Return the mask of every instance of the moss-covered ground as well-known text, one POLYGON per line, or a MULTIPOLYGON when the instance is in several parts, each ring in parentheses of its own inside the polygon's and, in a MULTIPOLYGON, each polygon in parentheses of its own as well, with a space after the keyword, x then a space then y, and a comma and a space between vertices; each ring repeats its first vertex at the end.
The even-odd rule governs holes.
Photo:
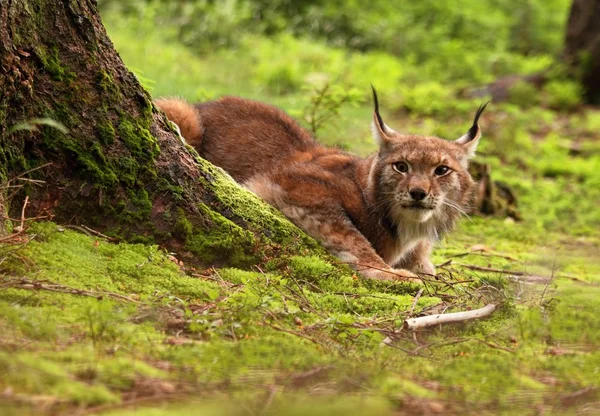
MULTIPOLYGON (((599 112, 589 108, 571 113, 507 104, 492 105, 482 122, 485 133, 478 158, 491 165, 494 178, 509 184, 518 196, 522 222, 498 218, 465 217, 459 228, 440 242, 433 256, 443 279, 423 286, 365 281, 312 252, 303 257, 273 258, 265 268, 192 269, 154 245, 116 243, 56 223, 31 223, 26 234, 0 246, 0 413, 17 415, 41 413, 132 415, 260 414, 319 415, 346 414, 595 414, 600 412, 600 209, 599 112), (411 332, 401 326, 406 317, 471 309, 491 302, 502 305, 489 319, 411 332)), ((154 95, 177 94, 193 100, 230 93, 265 99, 299 115, 308 97, 304 94, 272 95, 261 87, 266 70, 256 48, 234 56, 222 51, 201 60, 179 46, 162 41, 162 31, 107 20, 109 32, 126 63, 143 74, 154 95)), ((413 132, 457 138, 468 125, 473 102, 462 102, 445 115, 388 113, 386 120, 391 126, 413 132)), ((343 121, 318 133, 323 141, 365 154, 375 149, 368 136, 370 109, 368 105, 342 109, 343 121)), ((369 55, 347 58, 368 68, 369 55)), ((174 232, 189 232, 183 221, 174 232)), ((290 40, 281 47, 301 49, 290 40)), ((273 51, 279 47, 274 43, 260 49, 273 51)))
POLYGON ((293 409, 298 414, 308 413, 317 404, 326 415, 360 406, 373 414, 410 411, 461 413, 467 409, 511 414, 543 408, 551 413, 576 412, 595 404, 600 366, 600 319, 595 312, 600 298, 600 267, 595 261, 593 240, 565 240, 563 235, 524 237, 520 224, 507 225, 503 221, 476 218, 445 242, 435 255, 438 263, 454 261, 445 269, 459 279, 473 282, 450 286, 430 284, 414 304, 418 287, 398 284, 369 284, 316 257, 295 257, 281 261, 272 271, 228 269, 183 271, 172 257, 153 246, 112 243, 49 223, 34 224, 29 231, 32 240, 4 262, 0 303, 2 334, 0 361, 4 398, 14 405, 14 414, 23 414, 22 406, 69 411, 85 408, 124 414, 127 403, 159 402, 162 410, 126 410, 139 414, 184 414, 204 406, 219 415, 268 408, 275 414, 293 409), (462 310, 491 302, 501 302, 503 306, 489 320, 411 333, 402 329, 403 318, 446 310, 462 310), (521 281, 504 274, 475 272, 460 266, 464 264, 527 272, 534 276, 521 281), (509 253, 512 259, 492 256, 509 253))

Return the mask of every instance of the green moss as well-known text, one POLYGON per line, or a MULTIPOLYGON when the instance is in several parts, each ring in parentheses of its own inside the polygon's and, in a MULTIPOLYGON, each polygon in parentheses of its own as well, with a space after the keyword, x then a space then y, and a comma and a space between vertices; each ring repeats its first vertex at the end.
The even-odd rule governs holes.
POLYGON ((139 160, 149 161, 154 159, 160 152, 157 142, 148 129, 141 124, 137 124, 134 122, 127 119, 121 119, 118 128, 120 138, 132 154, 134 156, 139 160))
POLYGON ((96 83, 104 92, 109 93, 113 96, 117 96, 120 92, 119 89, 114 82, 112 78, 106 71, 102 70, 97 73, 95 80, 96 83))
POLYGON ((121 390, 126 390, 132 388, 135 382, 141 378, 162 379, 167 378, 165 373, 151 366, 144 362, 126 357, 114 357, 116 358, 103 360, 92 368, 98 373, 98 381, 105 384, 110 388, 121 390))
POLYGON ((53 78, 57 81, 69 83, 76 79, 76 74, 61 64, 60 60, 58 47, 54 46, 47 49, 40 48, 36 49, 36 54, 40 60, 45 70, 51 74, 53 78))
POLYGON ((185 242, 192 234, 193 230, 193 226, 190 221, 186 217, 184 211, 179 207, 176 218, 177 219, 173 228, 173 234, 179 238, 183 239, 185 242))
POLYGON ((147 191, 142 188, 127 189, 127 192, 129 205, 126 214, 129 218, 129 220, 146 220, 149 218, 152 208, 152 202, 147 191))
MULTIPOLYGON (((196 159, 204 176, 201 179, 202 185, 215 195, 218 200, 222 203, 238 217, 247 221, 247 225, 252 229, 253 223, 265 232, 267 237, 274 242, 288 248, 291 253, 302 247, 316 255, 329 256, 322 246, 294 225, 278 211, 266 203, 254 194, 238 185, 220 168, 201 158, 197 157, 196 159)), ((195 150, 190 149, 191 153, 196 154, 195 150)))
MULTIPOLYGON (((33 242, 28 246, 27 255, 36 259, 36 263, 45 270, 41 278, 53 281, 60 281, 64 284, 79 288, 88 288, 101 287, 105 290, 126 294, 135 294, 139 296, 149 296, 157 292, 174 294, 178 296, 202 297, 207 288, 216 288, 217 286, 201 280, 189 278, 182 274, 176 265, 169 260, 157 247, 140 244, 111 244, 68 230, 60 231, 59 227, 51 223, 35 224, 31 231, 37 235, 37 242, 33 242), (71 271, 64 275, 65 270, 71 271)), ((60 304, 69 300, 61 297, 60 304)), ((97 299, 89 298, 96 303, 97 299)))
MULTIPOLYGON (((534 307, 503 308, 487 320, 459 326, 447 326, 412 335, 401 331, 402 321, 410 309, 414 316, 439 304, 445 295, 457 296, 466 287, 455 287, 437 297, 424 293, 413 307, 414 294, 398 294, 394 284, 373 285, 338 269, 319 256, 294 256, 283 260, 273 272, 248 271, 232 268, 203 272, 205 277, 188 277, 158 249, 139 244, 111 244, 49 224, 35 224, 32 229, 39 238, 29 243, 22 255, 36 260, 37 279, 86 290, 110 292, 137 300, 123 301, 106 295, 99 298, 39 290, 35 293, 14 288, 0 291, 0 323, 7 329, 3 342, 25 339, 40 350, 35 361, 25 366, 17 357, 18 368, 11 369, 9 379, 13 390, 27 394, 50 392, 73 403, 109 403, 123 391, 135 391, 137 385, 183 382, 188 386, 226 384, 255 398, 247 382, 250 376, 256 383, 285 385, 291 374, 306 374, 316 368, 332 368, 314 383, 351 379, 368 383, 371 394, 396 407, 413 404, 415 399, 442 401, 452 399, 455 406, 473 408, 494 403, 495 409, 509 409, 525 390, 536 404, 557 387, 541 381, 548 373, 568 391, 597 386, 598 354, 588 353, 585 346, 599 343, 593 312, 598 299, 594 290, 582 293, 577 283, 557 282, 561 290, 547 289, 546 300, 559 295, 562 301, 547 302, 542 310, 536 298, 534 307), (581 349, 576 353, 555 356, 543 353, 549 345, 581 349), (382 346, 383 338, 393 332, 394 348, 382 346), (60 385, 57 379, 68 380, 73 386, 60 385), (497 345, 514 353, 490 347, 486 344, 497 345), (414 357, 411 351, 429 358, 414 357), (73 337, 78 343, 65 342, 73 337), (43 380, 43 386, 31 380, 43 380)), ((501 249, 521 247, 524 253, 531 252, 525 243, 515 243, 508 239, 511 235, 490 223, 487 232, 501 249)), ((445 253, 461 253, 468 238, 459 231, 445 253)), ((27 270, 20 262, 8 261, 1 266, 17 275, 27 270)), ((240 239, 232 224, 214 215, 212 219, 240 239)), ((467 261, 485 266, 490 258, 474 256, 467 261)), ((480 287, 476 293, 485 293, 486 287, 480 287)), ((212 251, 212 240, 204 246, 212 251)), ((462 296, 461 302, 472 303, 462 296)))
POLYGON ((114 143, 116 136, 115 130, 111 122, 107 119, 99 121, 99 122, 96 126, 96 133, 99 140, 103 145, 110 145, 114 143))
POLYGON ((134 158, 130 157, 123 157, 113 162, 113 163, 117 172, 119 179, 125 186, 130 187, 134 186, 134 185, 138 179, 139 170, 140 168, 138 162, 134 158))
POLYGON ((337 270, 332 264, 317 256, 309 256, 305 257, 295 256, 290 259, 289 265, 292 273, 296 277, 312 281, 320 281, 331 277, 333 273, 338 274, 337 270))
MULTIPOLYGON (((57 153, 67 161, 74 175, 78 175, 87 186, 86 191, 97 190, 99 203, 91 208, 98 212, 97 219, 101 223, 107 216, 130 226, 144 224, 148 221, 152 207, 151 197, 157 189, 156 175, 154 161, 159 152, 156 140, 150 133, 146 125, 150 125, 151 120, 137 119, 123 115, 117 132, 112 124, 107 111, 104 118, 95 128, 97 140, 82 141, 73 139, 70 134, 64 134, 55 129, 44 127, 42 133, 42 145, 45 151, 57 153), (105 146, 113 146, 118 135, 127 149, 118 156, 111 152, 106 152, 105 146), (127 188, 127 192, 120 192, 120 185, 127 188)), ((48 110, 47 117, 63 121, 68 126, 79 124, 71 110, 58 106, 55 110, 48 110)), ((90 210, 85 200, 73 201, 71 212, 81 209, 90 210)), ((154 235, 138 236, 136 241, 150 243, 154 241, 154 235)))
POLYGON ((22 351, 15 353, 7 353, 0 350, 0 370, 4 375, 2 385, 9 386, 18 393, 24 393, 44 395, 51 395, 60 399, 83 405, 95 405, 116 403, 120 402, 119 396, 103 385, 90 385, 86 383, 72 380, 69 376, 69 372, 59 364, 49 360, 41 358, 38 354, 22 351))
POLYGON ((251 281, 259 279, 261 275, 256 272, 252 272, 234 268, 223 268, 218 271, 221 277, 229 282, 236 284, 244 284, 251 281))
POLYGON ((56 129, 44 126, 42 139, 45 146, 52 151, 66 153, 69 161, 74 164, 79 173, 88 183, 95 184, 104 188, 113 188, 118 182, 118 176, 113 170, 103 152, 101 145, 96 142, 91 142, 87 147, 79 141, 72 138, 56 129))
POLYGON ((203 218, 208 222, 204 227, 201 225, 195 227, 192 234, 187 236, 185 248, 207 264, 226 262, 230 265, 236 267, 248 266, 260 262, 261 253, 256 240, 252 232, 246 230, 219 214, 211 210, 205 205, 200 205, 199 208, 203 218))
POLYGON ((431 399, 435 397, 435 394, 430 390, 421 386, 418 384, 399 377, 388 377, 381 381, 379 387, 383 395, 393 402, 401 405, 404 400, 416 398, 425 399, 431 399))

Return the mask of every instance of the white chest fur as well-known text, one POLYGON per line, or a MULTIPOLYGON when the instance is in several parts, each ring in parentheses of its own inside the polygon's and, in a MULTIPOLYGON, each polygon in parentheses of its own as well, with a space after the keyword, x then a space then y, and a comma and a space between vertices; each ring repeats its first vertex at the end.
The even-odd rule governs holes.
POLYGON ((383 259, 390 265, 396 264, 412 251, 419 242, 424 240, 435 241, 437 238, 437 233, 432 221, 427 221, 422 223, 418 223, 409 221, 398 225, 394 248, 390 253, 389 258, 383 259))

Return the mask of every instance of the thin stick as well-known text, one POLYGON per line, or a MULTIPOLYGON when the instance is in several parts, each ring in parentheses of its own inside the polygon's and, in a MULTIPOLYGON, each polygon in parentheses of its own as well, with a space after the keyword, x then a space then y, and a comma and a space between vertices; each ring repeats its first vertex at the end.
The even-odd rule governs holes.
POLYGON ((263 406, 261 414, 265 414, 269 409, 278 390, 276 386, 270 386, 269 385, 268 390, 266 397, 266 401, 264 405, 263 406))
POLYGON ((297 331, 289 330, 269 323, 264 320, 263 319, 262 323, 267 326, 275 330, 279 331, 293 335, 303 338, 317 345, 322 346, 319 342, 314 339, 307 336, 297 331))
MULTIPOLYGON (((359 273, 366 270, 358 269, 358 267, 380 271, 388 273, 396 276, 400 278, 396 280, 392 279, 382 278, 384 279, 375 278, 371 279, 385 282, 397 282, 397 281, 413 283, 418 283, 431 282, 431 279, 427 279, 419 275, 415 274, 416 277, 412 277, 406 276, 391 269, 385 269, 381 268, 360 263, 350 262, 342 262, 340 263, 352 266, 356 266, 359 273), (421 282, 417 281, 420 280, 421 282)), ((424 273, 419 274, 432 277, 436 276, 424 273)))
POLYGON ((515 350, 509 348, 503 347, 499 345, 480 339, 476 338, 472 339, 477 342, 481 343, 491 348, 497 349, 511 353, 515 354, 515 350))
POLYGON ((414 330, 447 323, 452 323, 483 318, 489 316, 496 310, 497 306, 496 304, 489 304, 482 308, 470 311, 442 314, 431 315, 422 317, 406 319, 403 326, 404 329, 414 330))
POLYGON ((10 287, 35 291, 40 290, 44 290, 54 292, 99 298, 105 296, 120 300, 136 303, 140 303, 136 300, 117 293, 101 291, 93 291, 75 288, 59 284, 56 284, 51 282, 43 283, 39 281, 34 281, 26 279, 10 279, 7 283, 3 284, 0 288, 3 289, 10 287))
POLYGON ((448 260, 440 264, 434 266, 437 268, 439 268, 447 266, 453 263, 452 259, 448 260))
POLYGON ((467 264, 459 263, 453 263, 454 265, 466 268, 471 270, 489 272, 505 274, 509 274, 515 276, 525 276, 529 275, 525 272, 519 271, 514 271, 492 268, 486 267, 467 264))
POLYGON ((417 293, 414 298, 413 302, 410 309, 408 313, 408 316, 412 316, 413 313, 418 301, 423 293, 423 288, 421 288, 417 293))
POLYGON ((24 230, 25 216, 25 211, 29 201, 29 197, 27 195, 24 202, 24 203, 22 207, 21 216, 21 220, 19 230, 19 232, 22 232, 24 230))
POLYGON ((13 181, 17 179, 19 179, 28 174, 38 170, 46 167, 52 165, 52 163, 50 162, 45 164, 28 170, 23 172, 14 178, 10 179, 8 182, 9 184, 13 181))
POLYGON ((109 241, 117 241, 118 239, 116 238, 107 236, 87 226, 82 224, 81 227, 91 233, 97 236, 105 239, 109 241))
POLYGON ((542 305, 544 297, 550 284, 551 284, 554 278, 556 269, 556 260, 554 260, 552 268, 552 271, 551 276, 549 280, 545 286, 543 290, 541 295, 539 304, 542 305))
MULTIPOLYGON (((511 275, 508 277, 524 277, 535 276, 528 273, 521 271, 514 271, 499 269, 485 267, 467 264, 459 263, 455 263, 450 260, 451 264, 473 270, 478 271, 497 273, 511 275)), ((546 279, 559 278, 563 278, 578 282, 585 285, 596 286, 596 284, 588 282, 573 276, 567 275, 560 275, 554 274, 548 277, 546 276, 540 276, 546 279)), ((450 263, 447 262, 442 265, 436 267, 441 267, 450 263)))
POLYGON ((450 258, 463 257, 471 255, 476 255, 486 257, 494 257, 501 258, 517 262, 519 262, 519 260, 513 257, 507 255, 491 253, 487 253, 482 250, 472 250, 474 251, 470 251, 451 255, 448 255, 445 257, 450 258))

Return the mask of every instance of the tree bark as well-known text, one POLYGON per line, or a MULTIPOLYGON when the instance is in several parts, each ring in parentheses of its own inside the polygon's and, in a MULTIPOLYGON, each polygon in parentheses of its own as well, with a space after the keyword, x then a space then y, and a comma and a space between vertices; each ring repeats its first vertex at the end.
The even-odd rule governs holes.
POLYGON ((600 105, 600 0, 573 0, 567 26, 565 42, 565 59, 570 68, 573 75, 581 81, 584 91, 584 97, 588 103, 600 105))
POLYGON ((485 216, 505 217, 509 217, 518 221, 523 219, 518 209, 517 199, 511 188, 507 185, 501 182, 492 180, 490 166, 481 162, 471 161, 469 165, 469 171, 477 184, 475 189, 471 213, 476 214, 481 214, 485 216))
MULTIPOLYGON (((0 204, 5 204, 8 216, 19 217, 24 197, 29 196, 28 217, 49 211, 59 223, 85 224, 107 234, 131 241, 154 242, 165 246, 185 259, 204 265, 223 264, 242 267, 261 262, 275 254, 304 252, 308 249, 324 254, 322 248, 273 209, 237 185, 222 171, 199 157, 193 149, 185 144, 172 126, 156 108, 133 74, 126 69, 104 30, 94 0, 0 0, 0 185, 26 172, 25 178, 44 181, 43 187, 27 180, 14 197, 5 202, 0 188, 0 204), (40 118, 60 122, 67 130, 67 134, 50 125, 35 123, 40 118), (32 130, 10 131, 11 127, 28 121, 32 130)), ((8 230, 0 221, 0 232, 8 230)))

